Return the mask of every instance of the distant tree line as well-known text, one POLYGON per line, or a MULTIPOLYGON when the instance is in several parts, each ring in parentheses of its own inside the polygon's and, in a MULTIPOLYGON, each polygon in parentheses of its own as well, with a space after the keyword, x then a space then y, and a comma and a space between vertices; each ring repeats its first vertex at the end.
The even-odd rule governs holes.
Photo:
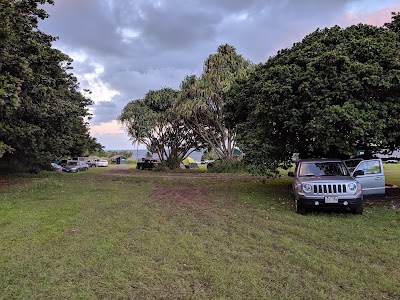
POLYGON ((193 75, 185 77, 178 91, 167 88, 150 92, 142 99, 134 100, 126 105, 119 118, 133 141, 146 144, 149 151, 157 152, 171 167, 177 167, 177 162, 189 154, 190 149, 209 149, 216 153, 220 159, 228 161, 233 159, 233 149, 237 145, 244 151, 246 162, 256 165, 258 170, 264 173, 289 164, 294 153, 298 153, 302 157, 350 157, 359 149, 375 152, 398 149, 400 145, 400 13, 392 13, 392 22, 381 27, 359 24, 343 29, 338 26, 315 31, 288 49, 281 50, 266 62, 254 65, 237 53, 233 46, 223 45, 205 60, 203 72, 199 77, 193 75))
POLYGON ((108 157, 109 158, 113 156, 120 155, 126 158, 131 158, 132 156, 132 152, 128 150, 107 150, 106 152, 105 150, 102 156, 104 157, 108 157))
POLYGON ((53 4, 52 0, 35 1, 31 0, 0 0, 0 171, 19 170, 32 171, 48 167, 53 159, 63 156, 80 156, 89 154, 102 146, 89 134, 87 121, 90 117, 87 106, 93 103, 80 92, 77 78, 71 74, 72 59, 58 50, 51 47, 56 38, 41 32, 38 28, 38 19, 44 19, 48 17, 47 13, 37 5, 46 3, 53 4))

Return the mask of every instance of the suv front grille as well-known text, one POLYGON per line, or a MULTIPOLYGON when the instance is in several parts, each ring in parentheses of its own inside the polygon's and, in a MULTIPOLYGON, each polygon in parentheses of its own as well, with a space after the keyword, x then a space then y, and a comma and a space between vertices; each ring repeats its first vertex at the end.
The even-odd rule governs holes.
POLYGON ((314 194, 345 194, 347 190, 346 189, 346 185, 344 184, 314 184, 313 188, 314 192, 314 194))

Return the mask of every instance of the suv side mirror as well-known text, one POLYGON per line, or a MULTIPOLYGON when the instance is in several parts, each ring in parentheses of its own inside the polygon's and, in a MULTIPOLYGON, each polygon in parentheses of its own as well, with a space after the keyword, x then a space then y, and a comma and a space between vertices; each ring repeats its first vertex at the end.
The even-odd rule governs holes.
POLYGON ((295 177, 295 176, 294 172, 288 172, 288 176, 291 177, 295 177))
POLYGON ((359 176, 364 175, 364 171, 362 170, 358 170, 353 173, 353 177, 355 177, 359 176))

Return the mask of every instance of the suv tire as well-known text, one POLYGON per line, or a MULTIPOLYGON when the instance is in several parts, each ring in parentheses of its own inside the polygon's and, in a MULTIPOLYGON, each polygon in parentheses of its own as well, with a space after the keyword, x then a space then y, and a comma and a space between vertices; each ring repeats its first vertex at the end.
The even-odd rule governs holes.
POLYGON ((299 204, 298 200, 295 199, 294 201, 295 209, 296 213, 303 215, 307 213, 307 212, 306 208, 305 208, 299 204))
POLYGON ((363 214, 363 205, 362 203, 360 204, 356 207, 351 210, 353 214, 357 214, 359 215, 363 214))

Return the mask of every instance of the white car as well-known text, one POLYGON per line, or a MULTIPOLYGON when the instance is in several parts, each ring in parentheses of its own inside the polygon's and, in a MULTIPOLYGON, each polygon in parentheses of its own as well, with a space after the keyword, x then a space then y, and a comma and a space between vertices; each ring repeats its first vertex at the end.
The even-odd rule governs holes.
POLYGON ((398 162, 399 161, 394 159, 390 159, 385 162, 387 163, 389 163, 387 164, 392 163, 397 164, 398 162))
POLYGON ((107 167, 108 165, 108 161, 103 159, 99 159, 97 162, 97 166, 100 167, 107 167))
POLYGON ((51 169, 54 171, 62 171, 62 167, 59 165, 55 163, 51 163, 51 169))

